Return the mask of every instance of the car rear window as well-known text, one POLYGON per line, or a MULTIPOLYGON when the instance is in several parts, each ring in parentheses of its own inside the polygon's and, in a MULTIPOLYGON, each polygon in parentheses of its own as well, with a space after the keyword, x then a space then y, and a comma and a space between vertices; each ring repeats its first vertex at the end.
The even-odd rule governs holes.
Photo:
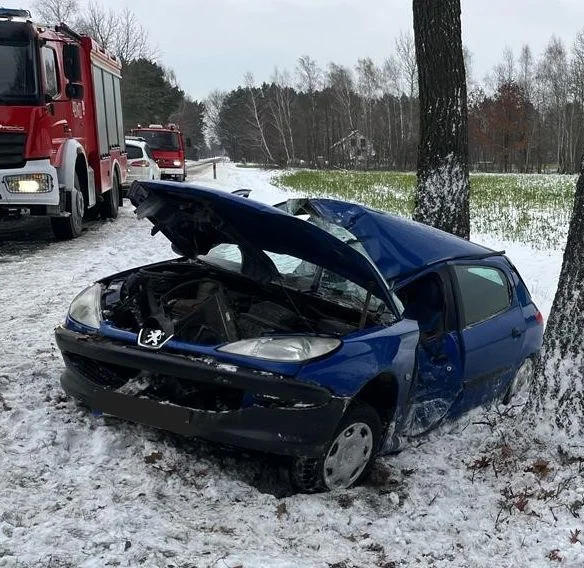
POLYGON ((481 266, 454 266, 460 296, 464 328, 488 319, 496 314, 505 310, 511 304, 511 289, 507 278, 503 271, 493 267, 481 266))
POLYGON ((139 159, 143 157, 143 155, 142 148, 138 146, 132 146, 128 144, 126 145, 128 159, 139 159))

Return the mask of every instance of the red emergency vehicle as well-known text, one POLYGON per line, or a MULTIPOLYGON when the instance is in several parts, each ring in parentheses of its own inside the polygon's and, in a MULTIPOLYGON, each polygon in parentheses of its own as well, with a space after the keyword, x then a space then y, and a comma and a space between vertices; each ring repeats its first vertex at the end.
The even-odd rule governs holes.
POLYGON ((28 214, 51 217, 52 228, 57 238, 66 239, 81 235, 83 218, 116 218, 122 201, 120 186, 125 182, 127 170, 120 89, 121 63, 89 37, 79 35, 63 23, 51 29, 32 23, 29 11, 0 8, 0 216, 16 217, 28 214))
MULTIPOLYGON (((160 124, 150 124, 147 128, 139 126, 132 130, 132 135, 140 137, 146 141, 150 147, 153 155, 161 170, 161 175, 162 179, 173 179, 181 182, 186 180, 185 147, 183 137, 177 125, 171 124, 164 126, 160 124)), ((187 145, 189 145, 189 140, 187 137, 187 145)))

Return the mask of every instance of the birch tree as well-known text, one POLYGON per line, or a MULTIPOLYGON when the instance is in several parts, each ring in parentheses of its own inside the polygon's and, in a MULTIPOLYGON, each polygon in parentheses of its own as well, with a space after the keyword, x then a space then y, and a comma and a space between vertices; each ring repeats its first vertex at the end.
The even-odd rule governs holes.
POLYGON ((250 123, 257 135, 258 144, 264 153, 267 159, 272 163, 275 162, 266 140, 265 127, 265 120, 260 110, 258 100, 258 88, 256 90, 254 78, 251 72, 247 72, 244 77, 245 84, 249 99, 249 108, 251 115, 250 123))
POLYGON ((420 109, 420 140, 418 153, 417 184, 414 215, 415 219, 465 238, 470 235, 467 123, 467 93, 461 35, 460 0, 413 0, 414 27, 416 55, 418 65, 420 109))
POLYGON ((318 92, 322 85, 322 71, 319 67, 316 61, 307 55, 303 55, 298 60, 296 71, 298 78, 298 84, 299 90, 307 94, 309 101, 309 105, 308 151, 310 161, 314 163, 318 154, 317 147, 317 142, 319 138, 319 130, 317 116, 317 112, 318 108, 317 99, 318 92))

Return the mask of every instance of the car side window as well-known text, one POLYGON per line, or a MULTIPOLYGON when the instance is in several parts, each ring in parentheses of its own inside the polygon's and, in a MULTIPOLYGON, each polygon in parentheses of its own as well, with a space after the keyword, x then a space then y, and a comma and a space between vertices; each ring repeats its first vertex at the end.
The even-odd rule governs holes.
POLYGON ((511 289, 507 278, 503 271, 493 267, 481 266, 459 266, 454 267, 460 297, 463 322, 463 328, 486 320, 508 308, 511 303, 511 289))
POLYGON ((127 155, 128 159, 139 159, 143 157, 142 150, 139 146, 135 146, 127 144, 126 147, 127 155))
POLYGON ((150 146, 146 145, 144 148, 145 153, 147 156, 149 158, 153 160, 154 160, 154 156, 153 156, 151 151, 150 146))

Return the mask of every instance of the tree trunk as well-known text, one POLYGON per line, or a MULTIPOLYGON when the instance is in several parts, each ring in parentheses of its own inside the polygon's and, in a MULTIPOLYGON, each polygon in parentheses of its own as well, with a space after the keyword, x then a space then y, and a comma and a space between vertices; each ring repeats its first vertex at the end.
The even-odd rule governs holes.
POLYGON ((552 417, 556 426, 571 435, 584 433, 584 239, 584 159, 583 159, 577 184, 573 210, 563 260, 558 286, 545 332, 543 348, 536 369, 530 404, 537 414, 538 419, 544 417, 552 417))
POLYGON ((466 80, 461 37, 460 0, 413 0, 414 27, 419 83, 420 115, 420 143, 418 153, 417 175, 418 181, 415 204, 414 219, 465 238, 470 235, 466 80))

